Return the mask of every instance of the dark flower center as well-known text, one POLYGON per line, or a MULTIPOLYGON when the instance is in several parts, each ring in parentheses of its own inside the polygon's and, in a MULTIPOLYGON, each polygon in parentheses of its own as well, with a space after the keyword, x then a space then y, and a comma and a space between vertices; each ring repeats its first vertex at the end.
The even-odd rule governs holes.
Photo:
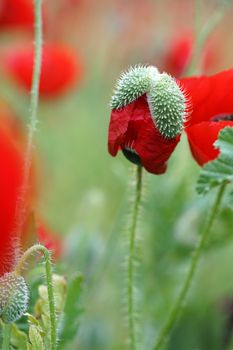
POLYGON ((215 122, 222 121, 233 121, 233 114, 219 114, 215 116, 210 120, 215 122))
POLYGON ((127 148, 123 148, 122 151, 125 157, 131 162, 137 165, 142 165, 141 160, 139 156, 134 150, 127 148))

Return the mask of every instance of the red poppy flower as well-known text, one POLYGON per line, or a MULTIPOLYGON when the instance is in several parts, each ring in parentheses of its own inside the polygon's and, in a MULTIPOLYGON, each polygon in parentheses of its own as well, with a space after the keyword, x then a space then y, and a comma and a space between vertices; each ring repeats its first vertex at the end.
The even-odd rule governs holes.
POLYGON ((109 128, 108 148, 111 155, 116 157, 118 150, 122 150, 123 154, 132 162, 139 165, 143 165, 147 171, 156 174, 163 174, 166 170, 168 160, 174 150, 180 139, 179 135, 173 138, 169 139, 161 135, 152 119, 151 114, 147 100, 147 96, 145 93, 144 95, 122 108, 113 110, 111 116, 109 128))
MULTIPOLYGON (((42 97, 52 97, 65 92, 71 88, 73 84, 79 80, 82 74, 82 67, 78 57, 67 47, 49 44, 50 45, 44 45, 42 56, 42 65, 39 90, 42 97)), ((30 91, 31 87, 33 68, 33 48, 29 47, 23 48, 15 47, 5 54, 4 59, 4 65, 6 69, 14 79, 28 91, 30 91)))
POLYGON ((28 27, 33 28, 34 18, 34 14, 33 1, 31 0, 1 0, 0 5, 0 27, 28 27))
POLYGON ((219 152, 214 146, 214 142, 216 141, 220 130, 227 126, 233 126, 233 93, 231 87, 233 83, 233 69, 222 72, 209 77, 204 76, 191 78, 185 78, 180 80, 190 98, 192 105, 192 112, 191 117, 186 126, 186 131, 191 150, 194 158, 197 162, 201 166, 207 162, 213 160, 218 156, 219 152))

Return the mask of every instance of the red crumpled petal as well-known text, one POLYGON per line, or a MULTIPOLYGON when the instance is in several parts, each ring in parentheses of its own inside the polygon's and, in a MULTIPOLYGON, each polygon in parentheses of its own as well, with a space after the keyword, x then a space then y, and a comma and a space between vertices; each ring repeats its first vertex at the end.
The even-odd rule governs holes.
POLYGON ((205 121, 209 121, 215 116, 219 114, 228 114, 233 112, 233 68, 219 73, 209 77, 204 76, 198 77, 180 79, 181 84, 184 88, 187 94, 191 101, 192 110, 191 117, 186 124, 189 126, 205 121))
POLYGON ((123 137, 127 130, 129 121, 132 114, 133 109, 134 105, 132 103, 121 109, 114 109, 111 114, 109 127, 108 134, 108 149, 109 153, 113 156, 116 156, 122 142, 123 137))
POLYGON ((233 126, 233 121, 220 121, 218 122, 203 122, 192 126, 187 128, 186 131, 191 151, 194 158, 201 167, 206 163, 210 161, 215 159, 219 154, 219 150, 213 146, 218 137, 219 131, 228 126, 233 126))
POLYGON ((163 174, 166 170, 167 166, 167 162, 174 150, 180 140, 180 136, 171 139, 167 139, 162 136, 156 128, 151 118, 148 118, 144 123, 143 127, 139 130, 137 142, 136 140, 135 145, 135 150, 140 155, 141 161, 143 165, 147 171, 156 174, 163 174))
POLYGON ((118 150, 126 147, 134 149, 140 157, 142 164, 145 168, 148 171, 155 174, 163 174, 166 170, 166 164, 180 139, 179 135, 172 139, 167 139, 162 136, 157 129, 152 119, 145 93, 144 95, 121 109, 113 110, 111 116, 109 128, 109 136, 108 143, 109 153, 114 156, 117 154, 118 150))
MULTIPOLYGON (((76 82, 80 79, 83 72, 82 66, 77 56, 73 52, 73 51, 66 47, 53 44, 43 45, 41 73, 39 91, 41 96, 46 97, 52 97, 65 92, 71 88, 75 82, 76 82)), ((16 47, 10 49, 3 58, 4 65, 9 74, 21 85, 28 91, 30 91, 31 87, 33 69, 34 51, 32 46, 22 48, 16 47)))

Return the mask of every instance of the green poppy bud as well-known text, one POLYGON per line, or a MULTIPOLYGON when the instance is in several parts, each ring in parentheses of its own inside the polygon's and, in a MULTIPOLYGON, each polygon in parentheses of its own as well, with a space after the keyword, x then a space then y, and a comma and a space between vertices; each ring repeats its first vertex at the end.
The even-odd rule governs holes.
POLYGON ((0 279, 0 318, 6 323, 12 323, 18 320, 26 311, 28 306, 29 296, 29 290, 24 278, 20 276, 13 272, 9 273, 5 273, 0 279))

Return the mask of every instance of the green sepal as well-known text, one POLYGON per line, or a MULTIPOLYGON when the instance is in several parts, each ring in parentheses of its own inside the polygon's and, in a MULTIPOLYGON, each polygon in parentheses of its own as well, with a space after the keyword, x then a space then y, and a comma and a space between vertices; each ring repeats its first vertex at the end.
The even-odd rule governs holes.
POLYGON ((182 91, 173 78, 166 73, 162 73, 155 81, 148 94, 148 101, 150 108, 152 117, 154 120, 157 128, 162 135, 167 138, 173 138, 178 135, 182 132, 185 120, 186 114, 186 104, 185 97, 182 91))
POLYGON ((114 93, 111 100, 111 109, 117 109, 123 107, 135 100, 150 90, 152 81, 157 77, 159 73, 156 67, 150 66, 137 65, 129 68, 130 69, 122 74, 116 85, 114 93))

